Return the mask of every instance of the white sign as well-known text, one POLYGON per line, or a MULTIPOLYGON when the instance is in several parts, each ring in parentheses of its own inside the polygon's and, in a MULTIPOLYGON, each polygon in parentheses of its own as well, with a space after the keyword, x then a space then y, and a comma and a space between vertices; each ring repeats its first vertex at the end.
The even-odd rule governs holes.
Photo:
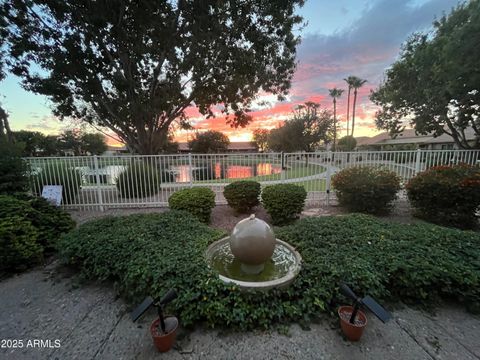
POLYGON ((42 193, 42 197, 44 198, 54 205, 59 206, 60 206, 62 199, 62 189, 63 189, 62 185, 45 185, 43 188, 42 193))

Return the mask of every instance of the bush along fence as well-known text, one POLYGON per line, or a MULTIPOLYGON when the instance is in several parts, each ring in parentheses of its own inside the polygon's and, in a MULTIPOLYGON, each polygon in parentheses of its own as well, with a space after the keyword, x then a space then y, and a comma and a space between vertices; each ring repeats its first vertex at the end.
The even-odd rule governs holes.
POLYGON ((310 205, 328 204, 333 196, 332 177, 345 168, 371 166, 394 172, 400 180, 402 186, 417 174, 434 166, 464 164, 476 166, 480 164, 480 150, 410 150, 408 151, 379 151, 284 153, 243 153, 209 154, 137 155, 107 156, 56 157, 39 157, 25 158, 30 176, 30 187, 33 194, 40 194, 45 185, 63 185, 62 201, 63 207, 85 210, 102 210, 106 208, 167 206, 169 197, 176 191, 187 188, 200 187, 210 188, 215 194, 215 204, 227 204, 222 192, 226 186, 234 181, 247 180, 259 182, 263 188, 269 185, 290 183, 303 187, 307 193, 306 203, 310 205))

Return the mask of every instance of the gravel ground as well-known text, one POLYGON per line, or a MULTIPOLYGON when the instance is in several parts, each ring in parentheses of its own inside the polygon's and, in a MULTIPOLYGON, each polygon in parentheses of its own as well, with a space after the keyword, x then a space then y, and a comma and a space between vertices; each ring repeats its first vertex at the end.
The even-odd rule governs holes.
MULTIPOLYGON (((151 213, 156 212, 160 213, 168 210, 168 207, 157 207, 155 208, 130 208, 108 209, 103 212, 97 211, 89 211, 71 210, 69 211, 73 219, 79 224, 98 218, 108 216, 123 216, 138 213, 151 213)), ((234 210, 227 205, 217 205, 212 211, 211 222, 210 226, 228 231, 231 231, 237 222, 247 217, 250 214, 236 214, 234 210)), ((395 202, 391 215, 380 217, 382 218, 398 222, 407 223, 418 221, 411 214, 411 208, 407 200, 401 198, 395 202)), ((334 199, 329 206, 325 205, 321 207, 308 207, 302 212, 301 217, 316 216, 326 216, 344 214, 349 213, 337 205, 334 199)), ((252 213, 261 219, 270 222, 270 218, 263 207, 260 205, 253 209, 252 213)))

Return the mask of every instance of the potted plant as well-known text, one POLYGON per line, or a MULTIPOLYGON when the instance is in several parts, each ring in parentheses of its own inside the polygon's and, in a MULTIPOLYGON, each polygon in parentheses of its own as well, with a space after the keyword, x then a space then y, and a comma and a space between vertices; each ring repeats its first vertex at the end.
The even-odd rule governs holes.
POLYGON ((173 346, 176 339, 176 335, 179 323, 177 318, 174 316, 164 316, 163 310, 165 305, 174 300, 178 296, 174 289, 170 289, 158 302, 149 296, 132 312, 131 317, 134 322, 144 314, 151 306, 156 306, 158 313, 158 318, 153 321, 150 327, 150 332, 155 346, 159 352, 168 352, 173 346))
POLYGON ((360 306, 366 307, 384 323, 388 321, 393 316, 387 311, 372 298, 367 295, 363 299, 359 297, 345 284, 340 284, 340 291, 347 297, 354 301, 354 306, 339 306, 338 313, 340 319, 341 329, 349 341, 359 341, 367 324, 367 318, 364 312, 360 310, 360 306))
POLYGON ((164 317, 161 315, 158 319, 154 320, 151 325, 150 328, 151 335, 155 346, 159 352, 166 352, 170 350, 173 346, 175 342, 178 325, 178 319, 174 316, 168 316, 164 317))
POLYGON ((360 340, 364 329, 367 324, 367 319, 365 314, 361 311, 357 309, 356 315, 352 316, 355 312, 355 308, 352 306, 340 306, 338 310, 338 314, 340 318, 341 329, 348 340, 352 341, 356 341, 360 340))

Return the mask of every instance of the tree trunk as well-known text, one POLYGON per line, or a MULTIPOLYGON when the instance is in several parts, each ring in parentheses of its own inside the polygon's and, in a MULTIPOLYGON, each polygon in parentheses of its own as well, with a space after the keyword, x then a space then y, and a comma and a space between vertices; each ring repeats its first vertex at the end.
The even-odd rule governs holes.
POLYGON ((337 127, 336 110, 336 100, 334 97, 333 101, 334 113, 334 136, 333 147, 333 151, 336 151, 337 132, 337 127))
POLYGON ((355 118, 356 104, 357 94, 357 90, 355 87, 354 92, 354 96, 352 110, 352 123, 351 134, 352 138, 354 136, 355 118))
POLYGON ((350 100, 350 96, 351 86, 348 87, 347 105, 347 136, 349 135, 349 116, 350 100))

